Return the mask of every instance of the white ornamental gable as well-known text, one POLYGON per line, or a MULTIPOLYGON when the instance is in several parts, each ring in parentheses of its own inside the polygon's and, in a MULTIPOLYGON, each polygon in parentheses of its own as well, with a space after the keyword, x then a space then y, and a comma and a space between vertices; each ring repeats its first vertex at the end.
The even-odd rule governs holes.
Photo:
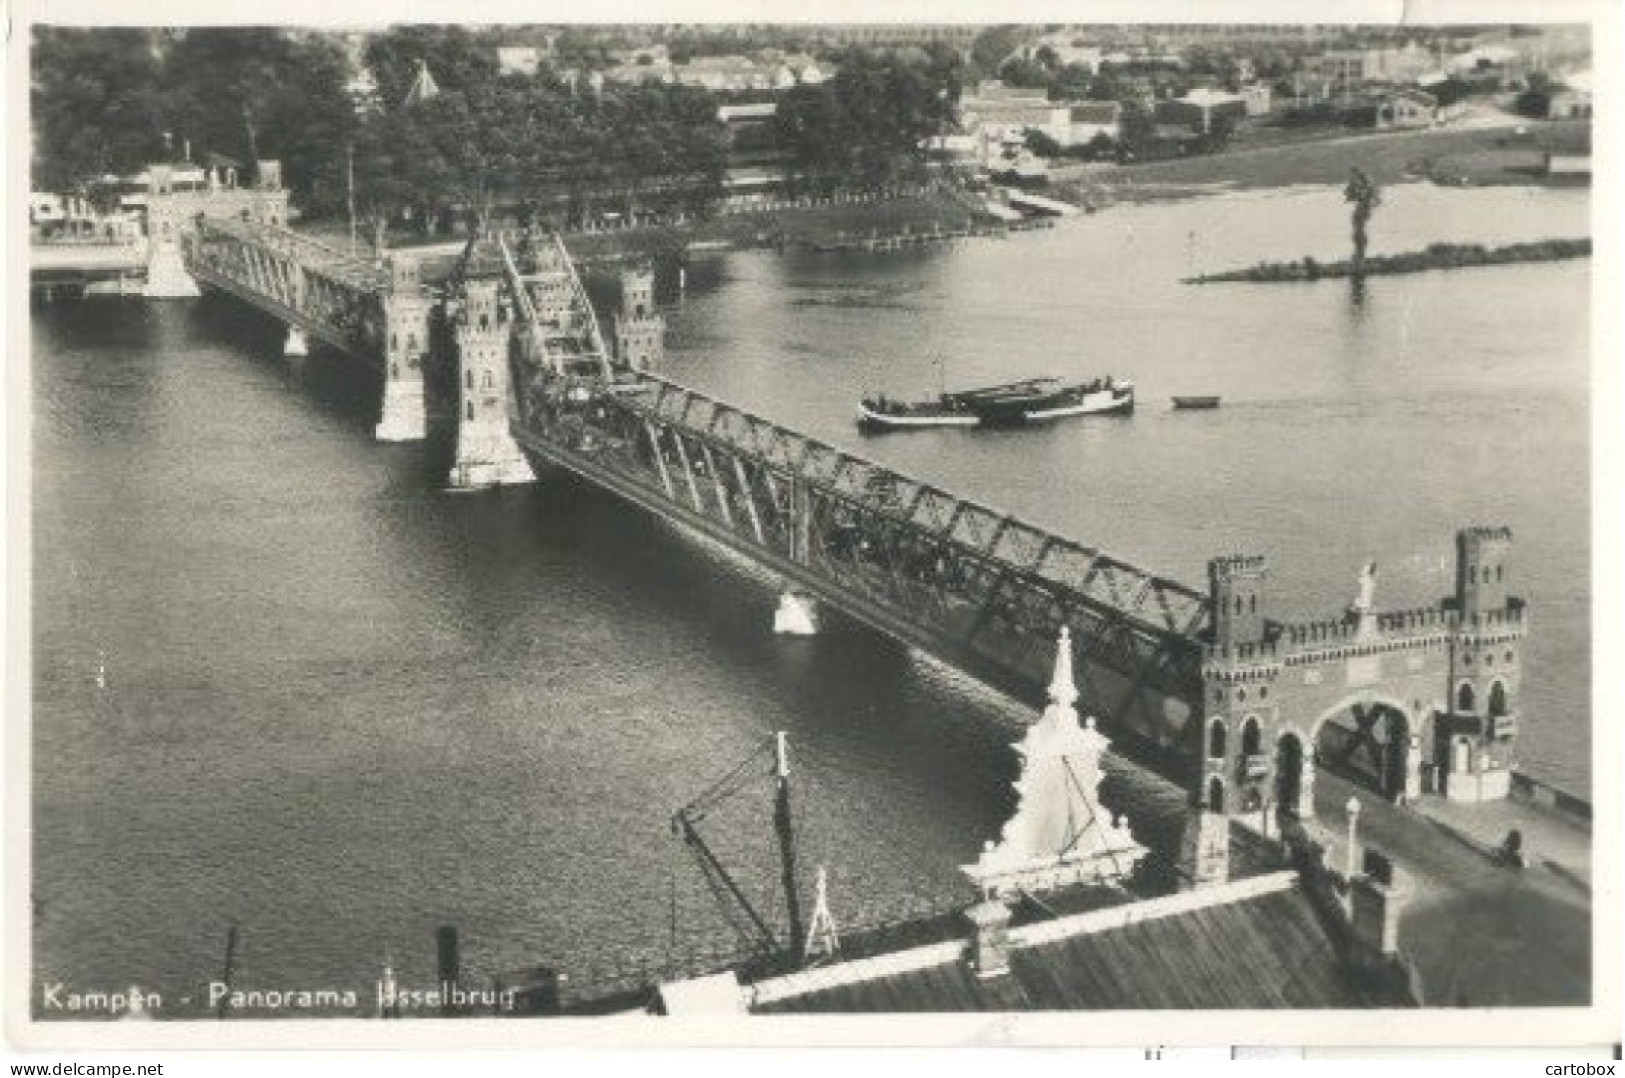
POLYGON ((1016 812, 1005 824, 998 843, 987 843, 978 862, 963 870, 988 897, 1047 890, 1079 883, 1104 883, 1123 879, 1147 851, 1131 835, 1125 820, 1115 819, 1099 802, 1098 791, 1103 775, 1099 761, 1111 742, 1096 730, 1093 717, 1081 726, 1074 706, 1079 696, 1073 679, 1070 631, 1062 627, 1047 708, 1015 749, 1021 760, 1021 773, 1014 785, 1019 798, 1016 812))

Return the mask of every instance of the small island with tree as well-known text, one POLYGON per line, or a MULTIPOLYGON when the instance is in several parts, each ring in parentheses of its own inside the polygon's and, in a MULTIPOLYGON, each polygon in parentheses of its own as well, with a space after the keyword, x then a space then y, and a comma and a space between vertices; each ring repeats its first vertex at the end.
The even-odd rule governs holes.
POLYGON ((1481 244, 1435 243, 1420 251, 1373 257, 1367 257, 1368 226, 1382 199, 1379 187, 1362 169, 1354 168, 1344 191, 1344 201, 1352 206, 1352 256, 1348 260, 1322 263, 1308 256, 1292 261, 1266 261, 1247 268, 1186 278, 1184 283, 1197 284, 1236 282, 1266 283, 1277 282, 1309 282, 1332 278, 1349 278, 1358 282, 1371 275, 1395 275, 1445 269, 1551 261, 1590 256, 1592 248, 1591 238, 1555 239, 1487 247, 1481 244))

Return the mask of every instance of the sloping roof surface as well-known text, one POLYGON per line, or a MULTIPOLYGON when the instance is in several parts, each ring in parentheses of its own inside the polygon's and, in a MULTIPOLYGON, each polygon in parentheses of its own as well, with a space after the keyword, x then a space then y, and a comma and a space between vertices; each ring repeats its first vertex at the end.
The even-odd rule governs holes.
POLYGON ((1347 1008, 1400 1001, 1372 999, 1343 976, 1338 956, 1304 892, 1295 888, 1011 951, 1011 975, 983 981, 960 962, 828 988, 760 1006, 760 1013, 838 1012, 843 1013, 1011 1010, 1347 1008))

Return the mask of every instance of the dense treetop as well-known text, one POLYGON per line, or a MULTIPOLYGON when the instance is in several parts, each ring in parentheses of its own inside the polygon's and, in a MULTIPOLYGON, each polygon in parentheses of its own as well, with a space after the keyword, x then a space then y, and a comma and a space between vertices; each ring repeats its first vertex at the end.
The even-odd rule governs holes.
POLYGON ((794 87, 781 96, 776 118, 777 129, 790 154, 793 174, 800 183, 820 188, 849 187, 874 190, 902 180, 918 178, 926 158, 929 140, 952 130, 965 72, 958 55, 948 48, 931 47, 914 56, 899 52, 878 54, 856 49, 840 54, 836 76, 824 83, 794 87))
POLYGON ((345 54, 336 42, 320 35, 297 35, 266 28, 159 30, 39 28, 35 29, 33 62, 34 184, 48 190, 75 190, 106 174, 129 174, 156 160, 179 159, 188 146, 196 160, 209 151, 246 162, 262 157, 283 159, 290 184, 306 195, 343 166, 335 150, 349 136, 357 119, 343 88, 348 77, 345 54))

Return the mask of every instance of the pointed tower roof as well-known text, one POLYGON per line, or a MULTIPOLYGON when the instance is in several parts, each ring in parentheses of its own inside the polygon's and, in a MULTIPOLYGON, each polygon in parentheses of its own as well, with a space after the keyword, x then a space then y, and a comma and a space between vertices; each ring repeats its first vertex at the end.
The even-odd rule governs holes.
POLYGON ((410 106, 437 96, 440 90, 429 69, 425 60, 419 59, 418 68, 412 84, 403 102, 403 106, 410 106))
POLYGON ((1063 625, 1060 630, 1052 679, 1048 689, 1048 695, 1051 703, 1070 708, 1075 704, 1079 695, 1074 684, 1072 646, 1069 626, 1063 625))

